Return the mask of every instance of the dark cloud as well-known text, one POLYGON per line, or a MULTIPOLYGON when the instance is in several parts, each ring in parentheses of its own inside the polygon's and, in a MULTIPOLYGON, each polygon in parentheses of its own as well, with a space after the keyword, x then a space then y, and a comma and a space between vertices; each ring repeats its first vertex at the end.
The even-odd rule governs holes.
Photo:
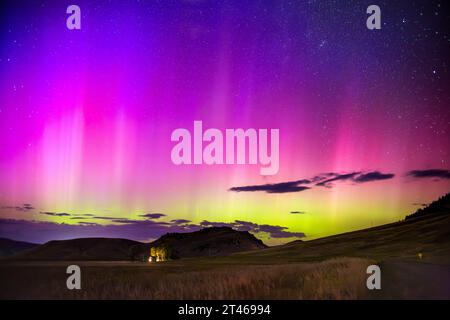
MULTIPOLYGON (((92 216, 94 217, 88 217, 88 219, 106 220, 112 222, 110 223, 129 224, 134 224, 132 223, 139 224, 144 224, 150 221, 148 220, 150 219, 142 220, 132 219, 121 217, 98 216, 97 216, 92 216)), ((171 224, 167 222, 163 222, 159 221, 161 222, 152 222, 152 224, 157 224, 162 225, 171 224)), ((146 215, 140 215, 143 216, 148 216, 146 215)))
POLYGON ((19 206, 2 206, 1 209, 6 209, 20 211, 24 212, 26 211, 30 211, 36 209, 30 204, 23 204, 19 206))
POLYGON ((261 225, 251 222, 239 220, 229 223, 219 222, 211 222, 204 220, 199 224, 203 227, 214 227, 227 226, 239 231, 247 231, 255 234, 262 233, 266 233, 272 238, 293 238, 291 237, 301 238, 305 237, 305 234, 301 232, 294 232, 286 231, 288 227, 270 225, 264 224, 261 225))
POLYGON ((233 187, 229 189, 229 191, 240 192, 248 192, 263 191, 267 193, 283 193, 298 192, 310 189, 311 188, 303 185, 308 184, 312 181, 305 179, 300 180, 272 184, 256 185, 237 187, 233 187))
POLYGON ((358 183, 362 183, 380 180, 385 180, 393 178, 396 175, 392 173, 382 173, 378 171, 371 171, 373 172, 364 173, 359 175, 352 179, 354 181, 358 183))
POLYGON ((151 220, 116 219, 110 221, 113 223, 105 225, 87 221, 80 221, 76 224, 71 224, 41 221, 20 220, 8 219, 0 219, 0 237, 10 238, 12 239, 39 243, 43 243, 52 240, 60 240, 87 237, 100 237, 123 238, 140 241, 147 241, 151 239, 155 239, 167 233, 180 232, 190 232, 199 230, 206 227, 212 227, 227 226, 239 231, 247 231, 257 235, 261 233, 267 234, 272 238, 290 238, 295 237, 300 238, 305 236, 305 233, 287 231, 287 227, 262 224, 262 225, 247 221, 237 220, 231 223, 203 221, 198 224, 185 224, 186 219, 177 219, 170 222, 158 222, 151 220), (184 223, 180 225, 180 220, 184 223))
POLYGON ((162 217, 166 216, 166 214, 158 213, 147 213, 149 214, 144 214, 139 216, 151 219, 158 219, 162 217))
POLYGON ((122 218, 118 219, 110 220, 114 223, 127 224, 134 224, 149 225, 149 224, 153 226, 156 225, 171 225, 171 223, 167 222, 154 222, 149 220, 145 220, 127 219, 122 218))
POLYGON ((92 222, 88 222, 82 221, 77 223, 80 225, 91 226, 100 226, 99 224, 92 222))
POLYGON ((333 182, 344 181, 350 181, 356 183, 363 183, 380 180, 385 180, 393 178, 395 175, 391 173, 382 173, 378 171, 365 172, 357 171, 358 172, 342 173, 334 173, 332 172, 319 174, 309 179, 302 179, 293 181, 270 184, 242 186, 230 188, 229 191, 240 192, 251 192, 262 191, 268 193, 283 193, 298 192, 310 189, 312 185, 330 188, 333 186, 333 182))
POLYGON ((412 177, 415 178, 433 178, 446 179, 450 179, 450 170, 440 169, 428 169, 426 170, 413 170, 408 172, 407 175, 412 177))
POLYGON ((225 226, 229 227, 233 227, 233 225, 232 223, 218 222, 212 222, 205 220, 200 223, 201 228, 202 227, 221 227, 225 226))
POLYGON ((36 243, 44 243, 51 240, 61 240, 77 238, 96 237, 119 238, 124 238, 139 241, 149 241, 169 232, 188 232, 200 230, 201 226, 196 225, 188 226, 184 225, 180 226, 172 224, 164 224, 148 220, 136 221, 127 223, 111 224, 103 225, 86 221, 80 221, 76 224, 71 224, 39 221, 4 219, 0 219, 0 237, 36 243))
POLYGON ((392 179, 396 175, 392 173, 383 173, 378 171, 374 171, 364 172, 356 171, 358 172, 344 173, 329 173, 317 176, 317 177, 321 177, 325 176, 329 177, 324 179, 316 183, 317 186, 332 187, 332 182, 343 181, 350 181, 356 183, 364 183, 376 181, 392 179))
POLYGON ((283 230, 287 229, 287 227, 277 226, 270 225, 264 224, 265 225, 261 225, 257 226, 259 231, 262 232, 270 233, 270 234, 274 233, 278 233, 283 231, 283 230))
POLYGON ((38 213, 40 213, 40 214, 52 216, 60 216, 58 217, 65 216, 70 216, 70 214, 66 213, 62 213, 50 212, 46 211, 42 211, 38 213))
POLYGON ((273 238, 301 238, 305 237, 305 234, 301 232, 291 232, 283 230, 281 230, 277 231, 275 230, 270 233, 270 237, 273 238))
POLYGON ((117 223, 127 224, 128 223, 139 223, 144 221, 140 220, 130 219, 118 218, 120 219, 115 219, 111 220, 112 222, 117 223))
POLYGON ((171 220, 172 223, 179 224, 185 224, 191 222, 191 220, 181 219, 175 219, 171 220))
POLYGON ((101 216, 92 216, 91 219, 108 220, 127 220, 127 218, 117 217, 101 216))
POLYGON ((312 184, 313 183, 314 183, 322 181, 328 178, 336 175, 336 173, 330 172, 328 173, 324 173, 317 175, 310 179, 312 184))
POLYGON ((331 176, 331 177, 316 183, 317 186, 331 187, 332 186, 331 184, 332 182, 348 180, 352 179, 356 176, 362 173, 360 172, 353 172, 349 173, 342 174, 334 173, 327 174, 331 176))
POLYGON ((28 210, 34 210, 35 208, 30 204, 23 204, 22 207, 23 209, 28 210))

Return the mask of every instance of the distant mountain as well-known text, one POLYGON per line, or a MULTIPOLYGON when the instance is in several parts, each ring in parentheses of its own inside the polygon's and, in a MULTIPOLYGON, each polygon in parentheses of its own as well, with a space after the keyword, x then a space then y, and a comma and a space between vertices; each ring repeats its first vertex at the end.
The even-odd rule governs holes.
POLYGON ((158 248, 163 248, 167 249, 167 255, 173 259, 190 257, 211 256, 222 256, 237 252, 261 249, 267 247, 263 242, 248 232, 242 231, 236 231, 229 227, 212 227, 189 233, 168 233, 150 244, 151 247, 158 248))
POLYGON ((190 257, 209 256, 222 256, 238 252, 266 248, 262 241, 247 232, 236 231, 228 227, 212 227, 189 233, 168 233, 152 243, 143 243, 126 239, 104 238, 84 238, 68 240, 51 241, 14 256, 10 259, 27 260, 46 260, 111 261, 129 260, 148 261, 152 247, 153 251, 164 252, 164 260, 190 257))
POLYGON ((78 239, 49 241, 28 251, 18 254, 11 258, 15 259, 26 260, 77 260, 82 261, 86 260, 91 261, 97 260, 108 261, 131 260, 135 260, 139 253, 143 251, 145 244, 135 241, 125 239, 111 238, 80 238, 78 239))
MULTIPOLYGON (((389 257, 416 257, 419 253, 426 259, 433 257, 437 259, 442 259, 450 255, 450 193, 406 217, 404 221, 308 241, 296 241, 280 246, 269 248, 261 241, 248 232, 237 231, 227 227, 218 227, 208 228, 189 233, 168 233, 152 243, 143 243, 125 239, 97 238, 87 238, 57 241, 51 241, 45 244, 33 247, 33 244, 17 245, 17 253, 10 259, 43 260, 103 260, 108 261, 131 260, 146 261, 151 256, 160 260, 196 257, 223 256, 238 253, 239 257, 260 260, 299 261, 323 259, 339 256, 360 256, 378 259, 389 257), (24 251, 18 252, 21 247, 24 251)), ((2 246, 2 252, 12 252, 14 245, 2 246), (3 247, 11 248, 6 251, 3 247)), ((12 240, 2 239, 5 243, 12 240)))
POLYGON ((0 238, 0 257, 4 257, 12 255, 22 251, 30 249, 34 247, 39 246, 37 244, 19 241, 12 240, 4 238, 0 238))
POLYGON ((408 220, 416 218, 421 218, 429 216, 444 215, 448 215, 450 212, 450 193, 447 193, 447 194, 441 197, 437 200, 427 205, 423 208, 418 209, 417 211, 412 214, 405 217, 405 220, 408 220))

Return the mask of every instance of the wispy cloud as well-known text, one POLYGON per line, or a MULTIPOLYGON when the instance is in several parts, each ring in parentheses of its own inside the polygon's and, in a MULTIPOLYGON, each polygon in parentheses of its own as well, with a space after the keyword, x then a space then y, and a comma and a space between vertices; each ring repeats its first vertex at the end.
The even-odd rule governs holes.
POLYGON ((160 213, 146 213, 148 214, 143 214, 139 216, 144 217, 150 219, 158 219, 162 217, 166 216, 166 214, 160 213))
POLYGON ((199 224, 203 227, 212 227, 227 226, 240 231, 247 231, 255 234, 262 233, 266 233, 272 238, 302 238, 306 235, 302 232, 289 232, 287 227, 281 226, 263 224, 259 224, 247 221, 237 220, 233 222, 229 223, 221 222, 212 222, 205 220, 199 224))
POLYGON ((352 180, 358 183, 362 183, 374 181, 391 179, 396 175, 392 173, 382 173, 378 171, 371 171, 373 172, 364 173, 359 175, 352 179, 352 180))
POLYGON ((192 222, 191 220, 183 219, 174 219, 169 222, 171 222, 175 224, 184 224, 192 222))
POLYGON ((83 221, 78 223, 79 225, 90 226, 100 226, 99 224, 92 222, 87 222, 83 221))
POLYGON ((268 193, 287 193, 304 191, 311 189, 315 186, 331 188, 334 183, 341 181, 349 181, 353 183, 358 184, 382 180, 392 179, 396 174, 390 173, 384 173, 377 171, 370 171, 366 172, 356 171, 355 172, 345 173, 335 173, 333 172, 320 174, 308 179, 301 179, 292 181, 269 184, 255 185, 233 187, 229 189, 229 191, 240 192, 255 192, 260 191, 268 193))
POLYGON ((353 179, 358 175, 362 173, 360 172, 350 172, 352 173, 348 173, 342 174, 334 173, 330 174, 333 176, 330 178, 328 178, 317 183, 315 184, 318 186, 330 187, 333 185, 330 183, 338 181, 349 180, 353 179))
POLYGON ((43 211, 39 212, 40 214, 52 216, 60 216, 58 217, 66 216, 70 216, 70 214, 66 213, 49 212, 47 212, 49 211, 43 211))
POLYGON ((100 237, 123 238, 140 241, 146 241, 149 239, 155 239, 167 233, 180 232, 190 232, 199 230, 206 227, 221 226, 228 226, 239 231, 249 231, 257 236, 262 233, 267 234, 272 238, 301 238, 306 235, 301 232, 290 232, 287 227, 281 226, 262 224, 262 225, 246 221, 237 220, 230 223, 204 221, 198 224, 187 224, 185 219, 176 219, 170 222, 159 222, 151 220, 135 220, 131 219, 119 220, 115 220, 108 224, 104 225, 89 221, 80 221, 76 224, 59 223, 44 221, 38 221, 7 219, 0 219, 0 237, 10 238, 12 239, 39 243, 43 243, 52 240, 60 240, 85 237, 100 237))
POLYGON ((31 211, 35 209, 31 204, 26 203, 18 206, 1 206, 0 209, 12 210, 25 212, 27 211, 31 211))
POLYGON ((127 218, 122 217, 118 217, 102 216, 92 216, 91 219, 106 220, 122 220, 122 219, 126 220, 127 218))
POLYGON ((286 182, 272 184, 254 185, 238 187, 233 187, 229 189, 229 191, 240 192, 248 192, 263 191, 267 193, 283 193, 298 192, 310 189, 310 187, 303 185, 311 183, 309 182, 311 181, 303 179, 301 180, 286 182))
POLYGON ((0 237, 37 243, 43 243, 52 240, 60 240, 77 238, 94 237, 125 238, 140 241, 147 241, 150 239, 155 239, 168 232, 186 232, 199 230, 201 227, 197 225, 193 226, 181 226, 173 224, 168 224, 147 220, 127 221, 127 223, 118 223, 100 224, 89 221, 80 221, 76 224, 72 224, 43 221, 17 220, 13 219, 0 219, 0 237))
POLYGON ((450 170, 442 169, 427 169, 425 170, 413 170, 408 172, 407 175, 408 176, 415 178, 431 178, 446 179, 450 179, 450 170))

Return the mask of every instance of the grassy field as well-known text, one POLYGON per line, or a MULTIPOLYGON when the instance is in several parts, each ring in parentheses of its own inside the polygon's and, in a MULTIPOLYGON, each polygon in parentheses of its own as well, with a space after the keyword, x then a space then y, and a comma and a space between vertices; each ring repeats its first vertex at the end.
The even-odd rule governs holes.
POLYGON ((450 299, 450 267, 446 265, 402 260, 391 260, 380 262, 359 258, 344 258, 331 258, 325 261, 307 262, 260 264, 246 262, 230 264, 228 259, 191 259, 158 263, 122 262, 46 262, 4 261, 0 263, 0 299, 237 299, 450 299), (375 263, 379 264, 382 271, 382 291, 370 291, 366 288, 367 266, 375 263), (70 291, 66 287, 66 267, 71 264, 80 265, 82 272, 82 289, 70 291))
POLYGON ((194 258, 155 263, 131 262, 104 262, 34 261, 5 259, 0 261, 0 299, 431 299, 450 299, 450 214, 434 214, 422 219, 412 218, 405 221, 310 241, 290 243, 286 245, 233 254, 225 257, 194 258), (71 264, 80 265, 82 272, 82 290, 69 291, 66 287, 66 267, 71 264), (381 267, 382 290, 370 292, 366 287, 366 268, 374 263, 381 267))
POLYGON ((341 258, 322 262, 263 265, 238 265, 218 264, 217 260, 211 265, 208 260, 200 261, 187 260, 182 262, 171 262, 155 264, 110 262, 77 263, 82 267, 82 289, 71 291, 66 288, 66 276, 65 269, 68 263, 28 263, 22 262, 18 264, 9 263, 0 265, 0 299, 7 299, 354 299, 367 297, 367 289, 365 289, 366 267, 373 262, 364 259, 350 258, 341 258))

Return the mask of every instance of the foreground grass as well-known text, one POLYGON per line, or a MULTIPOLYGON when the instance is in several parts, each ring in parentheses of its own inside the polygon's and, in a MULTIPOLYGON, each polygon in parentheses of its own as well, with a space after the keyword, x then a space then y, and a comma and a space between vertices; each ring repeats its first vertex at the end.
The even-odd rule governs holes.
POLYGON ((66 287, 65 265, 0 265, 0 299, 7 299, 353 299, 364 298, 367 292, 365 285, 366 277, 366 267, 373 263, 367 259, 353 258, 336 258, 328 261, 264 265, 203 265, 193 262, 163 263, 158 265, 109 263, 101 265, 91 264, 82 267, 82 290, 69 291, 66 287))

